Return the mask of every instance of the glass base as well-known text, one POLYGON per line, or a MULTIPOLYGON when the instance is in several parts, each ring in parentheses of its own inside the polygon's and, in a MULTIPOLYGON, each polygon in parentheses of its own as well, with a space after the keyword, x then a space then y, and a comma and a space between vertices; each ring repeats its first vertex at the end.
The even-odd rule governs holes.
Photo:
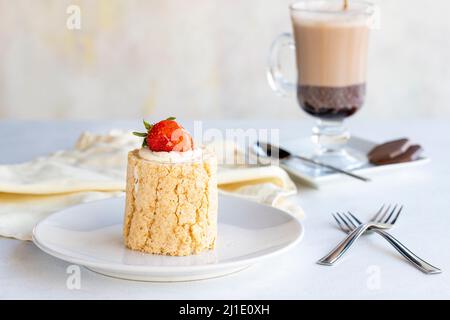
MULTIPOLYGON (((346 170, 350 171, 361 167, 367 164, 368 161, 366 155, 354 150, 342 149, 336 152, 326 152, 313 154, 312 159, 322 163, 336 167, 340 169, 346 170)), ((315 170, 315 174, 328 173, 333 171, 333 170, 311 164, 311 169, 315 170)))
MULTIPOLYGON (((312 156, 313 160, 345 170, 352 170, 363 166, 368 163, 367 156, 355 150, 349 149, 345 146, 350 138, 350 134, 346 128, 342 125, 342 121, 333 121, 319 120, 317 124, 313 129, 312 141, 316 144, 316 151, 312 156)), ((315 174, 328 173, 334 170, 312 164, 308 165, 315 174)))

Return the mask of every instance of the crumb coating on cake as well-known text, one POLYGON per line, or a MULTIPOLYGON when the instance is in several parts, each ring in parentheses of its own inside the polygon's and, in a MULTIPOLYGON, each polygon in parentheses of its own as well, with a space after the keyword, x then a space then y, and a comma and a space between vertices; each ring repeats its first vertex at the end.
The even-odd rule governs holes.
POLYGON ((128 158, 125 215, 123 232, 125 245, 131 249, 154 254, 181 256, 196 254, 208 249, 214 249, 217 235, 217 180, 216 176, 217 166, 216 158, 212 155, 204 157, 199 161, 180 163, 160 163, 146 160, 139 157, 139 149, 129 152, 128 158))

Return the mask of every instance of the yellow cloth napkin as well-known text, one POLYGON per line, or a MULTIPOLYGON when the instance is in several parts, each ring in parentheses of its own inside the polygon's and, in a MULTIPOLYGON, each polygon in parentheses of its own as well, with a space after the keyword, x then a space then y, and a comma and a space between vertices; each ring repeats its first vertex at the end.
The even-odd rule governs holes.
MULTIPOLYGON (((9 165, 0 165, 0 235, 29 241, 34 225, 50 214, 64 208, 78 204, 122 195, 125 188, 127 152, 140 146, 141 140, 130 133, 115 130, 105 134, 82 133, 73 149, 62 151, 21 164, 9 165)), ((260 166, 224 165, 220 158, 231 152, 233 157, 242 157, 243 153, 232 142, 217 141, 207 146, 218 154, 219 161, 218 182, 221 192, 244 197, 283 209, 299 217, 303 216, 303 210, 293 202, 289 201, 288 197, 295 194, 297 190, 295 185, 284 170, 276 166, 260 166)))

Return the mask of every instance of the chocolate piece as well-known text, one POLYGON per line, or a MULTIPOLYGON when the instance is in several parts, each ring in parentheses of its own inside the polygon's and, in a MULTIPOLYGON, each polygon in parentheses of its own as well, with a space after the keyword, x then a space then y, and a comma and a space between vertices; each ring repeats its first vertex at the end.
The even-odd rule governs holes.
POLYGON ((375 147, 368 153, 368 157, 370 162, 376 164, 383 162, 388 161, 397 157, 406 152, 410 145, 407 138, 400 139, 381 144, 375 147))
POLYGON ((387 159, 383 161, 378 162, 377 165, 393 164, 406 162, 413 161, 417 160, 419 158, 423 151, 422 147, 419 145, 412 145, 402 154, 398 155, 398 156, 391 159, 387 159))

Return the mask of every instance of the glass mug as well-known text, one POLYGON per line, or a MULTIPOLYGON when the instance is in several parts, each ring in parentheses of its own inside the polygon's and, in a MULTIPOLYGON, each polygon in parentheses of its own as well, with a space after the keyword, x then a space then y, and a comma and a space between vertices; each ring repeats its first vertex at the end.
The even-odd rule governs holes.
MULTIPOLYGON (((347 149, 346 144, 350 137, 348 130, 343 125, 343 120, 358 111, 364 103, 366 90, 367 56, 370 24, 372 23, 375 11, 374 5, 364 1, 350 1, 345 9, 343 0, 302 0, 290 5, 290 12, 294 34, 283 33, 273 43, 269 58, 268 81, 273 90, 283 97, 296 92, 299 105, 307 113, 319 119, 313 130, 312 138, 317 147, 312 159, 347 170, 357 168, 367 163, 366 155, 347 149), (287 47, 296 52, 297 83, 291 83, 283 76, 280 66, 280 52, 287 47)), ((314 171, 321 172, 327 170, 315 166, 314 171)))

